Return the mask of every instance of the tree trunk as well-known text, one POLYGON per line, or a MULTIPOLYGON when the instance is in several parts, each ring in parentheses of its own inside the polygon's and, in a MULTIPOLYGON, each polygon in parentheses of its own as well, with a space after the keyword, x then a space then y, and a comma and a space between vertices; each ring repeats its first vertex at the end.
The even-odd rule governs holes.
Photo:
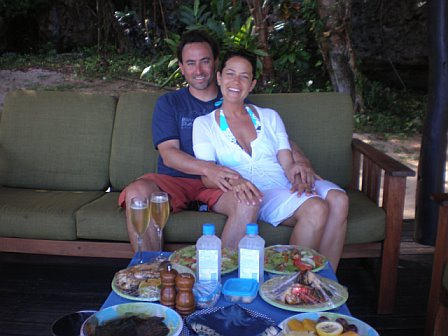
POLYGON ((267 8, 262 6, 261 0, 247 0, 248 5, 253 18, 255 23, 255 31, 258 37, 259 45, 262 50, 266 52, 267 56, 264 56, 262 61, 263 67, 262 77, 260 80, 263 86, 272 78, 273 70, 273 63, 272 58, 269 54, 268 37, 268 30, 266 18, 267 18, 267 8))
POLYGON ((355 61, 355 56, 351 44, 350 34, 351 20, 351 0, 318 0, 318 10, 320 18, 324 21, 324 30, 319 42, 320 49, 330 77, 333 88, 336 92, 349 93, 354 104, 355 113, 363 110, 362 96, 356 92, 355 83, 355 79, 357 72, 355 61))
POLYGON ((446 0, 433 0, 428 2, 429 16, 428 14, 429 68, 428 99, 428 109, 424 125, 418 171, 416 202, 416 224, 415 239, 422 244, 434 245, 437 231, 438 207, 430 198, 433 193, 440 193, 444 191, 444 177, 446 158, 448 118, 448 12, 446 0))

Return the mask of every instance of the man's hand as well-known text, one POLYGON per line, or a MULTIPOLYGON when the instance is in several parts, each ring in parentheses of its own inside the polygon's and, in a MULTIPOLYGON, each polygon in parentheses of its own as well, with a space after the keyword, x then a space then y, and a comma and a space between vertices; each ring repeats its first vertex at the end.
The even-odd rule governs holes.
POLYGON ((243 178, 241 178, 234 180, 229 181, 232 185, 232 189, 238 201, 246 203, 248 205, 256 205, 262 201, 263 195, 255 185, 249 181, 243 178))
POLYGON ((307 183, 303 182, 303 181, 300 174, 296 174, 294 178, 294 182, 292 182, 291 193, 298 191, 297 192, 299 196, 304 192, 307 194, 305 195, 311 195, 317 193, 314 191, 314 187, 312 187, 307 183))
POLYGON ((308 160, 304 160, 302 161, 295 161, 296 168, 298 172, 299 175, 300 173, 301 180, 308 185, 310 189, 314 189, 314 184, 316 177, 316 175, 311 165, 308 160))
POLYGON ((217 165, 211 162, 204 171, 204 175, 210 182, 214 184, 223 191, 226 192, 233 190, 232 187, 231 181, 239 179, 240 175, 235 171, 229 168, 222 166, 217 165))

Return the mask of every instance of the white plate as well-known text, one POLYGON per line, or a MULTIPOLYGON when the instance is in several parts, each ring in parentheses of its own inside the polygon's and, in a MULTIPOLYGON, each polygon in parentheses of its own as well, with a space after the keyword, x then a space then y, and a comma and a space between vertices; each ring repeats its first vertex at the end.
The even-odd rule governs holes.
POLYGON ((183 327, 183 321, 179 314, 172 309, 159 304, 146 302, 134 302, 132 303, 126 303, 113 306, 104 309, 94 314, 85 321, 81 327, 80 336, 90 336, 87 330, 89 326, 92 327, 97 323, 102 324, 110 320, 116 319, 128 314, 155 316, 164 317, 164 322, 170 330, 168 336, 179 336, 183 327))
POLYGON ((378 332, 366 323, 362 321, 351 316, 336 313, 326 312, 310 312, 304 313, 294 315, 286 319, 279 323, 279 327, 284 330, 288 330, 287 325, 288 321, 292 319, 296 319, 302 321, 305 319, 309 319, 315 321, 322 316, 327 316, 332 322, 338 318, 342 318, 346 319, 349 324, 353 324, 357 326, 358 330, 358 334, 361 336, 379 336, 378 332))

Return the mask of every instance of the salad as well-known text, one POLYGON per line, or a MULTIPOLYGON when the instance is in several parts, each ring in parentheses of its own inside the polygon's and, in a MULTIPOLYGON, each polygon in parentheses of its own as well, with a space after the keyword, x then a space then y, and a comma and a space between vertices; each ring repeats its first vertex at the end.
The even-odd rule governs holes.
MULTIPOLYGON (((168 259, 173 263, 179 264, 187 267, 194 271, 196 270, 196 249, 195 245, 192 245, 175 251, 168 259)), ((238 268, 238 255, 236 251, 228 248, 223 248, 222 251, 221 262, 222 260, 222 273, 228 273, 233 271, 238 268)))
POLYGON ((265 248, 265 270, 269 272, 280 274, 286 274, 309 270, 314 271, 318 271, 324 268, 326 260, 324 256, 309 248, 292 245, 276 245, 265 248))

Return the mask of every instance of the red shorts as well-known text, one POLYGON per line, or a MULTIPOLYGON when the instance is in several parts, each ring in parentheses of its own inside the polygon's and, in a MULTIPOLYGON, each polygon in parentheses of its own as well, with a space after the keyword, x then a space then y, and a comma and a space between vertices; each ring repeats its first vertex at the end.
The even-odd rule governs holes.
MULTIPOLYGON (((215 204, 222 195, 223 191, 219 189, 212 189, 208 188, 202 183, 201 179, 196 179, 177 177, 161 174, 150 173, 138 178, 154 182, 161 190, 169 194, 171 207, 173 212, 178 212, 187 208, 190 202, 197 201, 207 204, 209 209, 215 204)), ((120 194, 118 203, 121 207, 125 207, 125 202, 126 188, 120 194)))

